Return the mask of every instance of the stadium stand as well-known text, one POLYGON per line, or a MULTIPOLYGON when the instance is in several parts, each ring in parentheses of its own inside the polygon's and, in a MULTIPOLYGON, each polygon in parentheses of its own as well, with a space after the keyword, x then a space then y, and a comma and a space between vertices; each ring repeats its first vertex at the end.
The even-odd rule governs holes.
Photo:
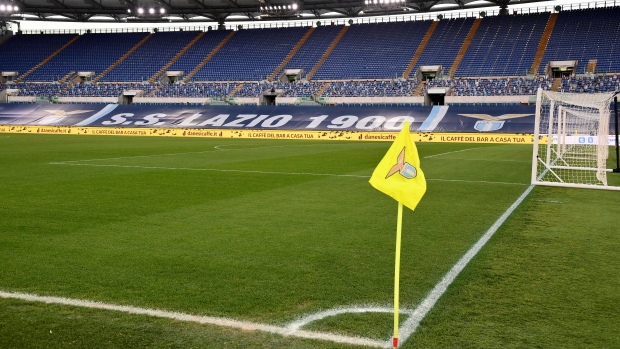
POLYGON ((460 19, 441 20, 438 24, 432 36, 411 72, 410 78, 414 77, 417 70, 420 66, 437 65, 441 65, 446 73, 451 70, 452 65, 461 46, 474 22, 474 18, 458 18, 460 19))
POLYGON ((245 83, 234 95, 234 97, 258 97, 265 92, 269 92, 273 90, 273 93, 278 93, 283 97, 311 97, 316 95, 319 90, 323 87, 323 83, 319 82, 301 82, 289 84, 262 82, 260 83, 245 83))
POLYGON ((62 92, 61 96, 70 97, 116 97, 123 93, 126 90, 144 91, 143 93, 147 94, 157 87, 156 85, 143 84, 137 83, 117 83, 111 84, 76 84, 72 85, 67 89, 62 92))
POLYGON ((607 92, 620 91, 620 77, 615 74, 611 76, 573 77, 569 78, 566 77, 562 79, 562 84, 560 90, 561 92, 580 93, 594 93, 607 92))
POLYGON ((18 96, 22 96, 41 97, 49 98, 60 95, 61 90, 64 88, 64 85, 49 83, 38 83, 34 84, 12 84, 11 88, 19 88, 18 96))
POLYGON ((175 62, 170 66, 168 70, 175 71, 183 71, 186 75, 190 72, 209 55, 218 44, 227 36, 231 33, 231 31, 225 30, 220 30, 216 31, 208 31, 190 48, 175 62))
POLYGON ((258 98, 267 93, 283 97, 324 98, 341 98, 398 97, 419 98, 432 88, 447 88, 446 97, 533 96, 539 87, 567 92, 590 93, 620 90, 620 58, 620 7, 609 8, 563 11, 551 16, 548 12, 491 17, 364 24, 303 27, 237 30, 182 31, 178 32, 82 34, 18 34, 0 46, 0 71, 17 71, 21 74, 16 83, 7 82, 0 89, 18 89, 17 96, 56 97, 118 97, 128 90, 138 91, 138 97, 171 98, 258 98), (554 80, 546 76, 549 62, 556 60, 578 60, 578 74, 554 80), (303 69, 313 79, 286 83, 266 81, 277 69, 303 69), (416 72, 423 65, 443 65, 443 74, 423 83, 417 81, 416 72), (163 74, 162 69, 185 72, 186 83, 170 84, 153 79, 163 74), (77 71, 94 72, 99 75, 97 83, 79 83, 75 76, 77 71), (445 75, 450 71, 456 73, 454 78, 445 75), (538 75, 531 74, 530 69, 538 69, 538 75), (408 73, 408 80, 401 79, 403 73, 408 73))
POLYGON ((341 30, 343 26, 323 26, 317 28, 301 47, 285 67, 285 69, 304 69, 306 74, 312 70, 313 68, 341 30))
POLYGON ((238 83, 193 83, 189 84, 164 84, 161 89, 157 90, 155 96, 164 98, 171 97, 186 97, 197 98, 201 97, 222 98, 226 97, 237 87, 238 83))
POLYGON ((514 78, 500 79, 496 78, 492 79, 467 79, 445 80, 432 80, 428 82, 426 88, 441 87, 451 88, 450 94, 456 96, 505 96, 528 95, 535 95, 539 86, 545 90, 551 90, 553 79, 540 77, 535 79, 514 78))
POLYGON ((278 28, 247 30, 240 30, 193 76, 193 81, 254 81, 265 80, 288 54, 307 31, 308 27, 295 27, 293 28, 278 28))
POLYGON ((338 44, 312 78, 316 80, 369 79, 400 78, 430 26, 432 21, 417 21, 415 22, 398 22, 352 25, 340 40, 338 44))
POLYGON ((28 76, 24 81, 33 81, 50 82, 59 79, 72 71, 94 72, 100 74, 117 61, 122 56, 144 38, 148 33, 110 33, 108 34, 84 34, 76 41, 45 64, 28 76))
POLYGON ((395 81, 355 81, 345 82, 347 81, 332 82, 323 93, 322 96, 329 97, 370 97, 393 96, 413 96, 418 84, 414 81, 403 81, 397 80, 395 81))
POLYGON ((594 73, 620 73, 620 59, 617 58, 620 51, 620 7, 610 7, 612 8, 584 9, 560 12, 550 39, 551 45, 548 46, 539 70, 539 74, 544 74, 550 61, 578 60, 577 73, 585 73, 589 60, 597 60, 594 73))
POLYGON ((0 71, 15 71, 23 74, 35 66, 75 37, 75 35, 67 34, 32 34, 28 35, 16 35, 1 46, 0 53, 0 71))
POLYGON ((100 81, 105 82, 113 82, 120 81, 125 82, 146 81, 156 72, 175 56, 180 50, 199 34, 196 32, 185 31, 183 32, 157 32, 126 59, 121 63, 105 75, 100 81))
POLYGON ((465 55, 456 72, 455 77, 479 77, 502 76, 524 76, 528 74, 533 62, 541 38, 550 15, 549 13, 537 13, 533 14, 487 17, 483 19, 465 55))

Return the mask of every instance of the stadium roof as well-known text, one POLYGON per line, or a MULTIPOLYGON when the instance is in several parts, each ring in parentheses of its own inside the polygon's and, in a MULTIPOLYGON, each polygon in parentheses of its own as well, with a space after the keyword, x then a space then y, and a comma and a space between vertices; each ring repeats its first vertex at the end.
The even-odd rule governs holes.
POLYGON ((217 21, 215 22, 278 20, 300 20, 328 18, 344 18, 370 16, 404 14, 408 15, 422 13, 453 10, 517 4, 532 2, 543 2, 547 0, 491 0, 487 1, 465 0, 436 0, 432 1, 414 0, 0 0, 0 4, 13 4, 13 8, 17 7, 18 14, 0 14, 0 20, 18 20, 26 18, 30 20, 89 22, 90 21, 105 22, 194 22, 217 21), (297 3, 297 10, 286 10, 293 3, 297 3), (138 15, 138 8, 143 8, 145 12, 138 15), (152 7, 153 13, 148 13, 152 7))

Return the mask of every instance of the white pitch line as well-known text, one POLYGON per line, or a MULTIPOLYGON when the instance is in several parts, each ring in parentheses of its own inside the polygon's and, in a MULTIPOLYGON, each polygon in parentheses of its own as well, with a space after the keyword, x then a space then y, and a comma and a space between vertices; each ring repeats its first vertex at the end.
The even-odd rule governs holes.
MULTIPOLYGON (((247 173, 269 174, 286 175, 301 175, 318 176, 337 177, 370 178, 368 175, 336 174, 309 173, 307 172, 287 172, 269 171, 247 170, 218 169, 208 168, 195 168, 175 167, 153 166, 124 165, 106 164, 86 164, 64 161, 66 162, 51 162, 47 164, 56 165, 83 166, 102 167, 136 168, 141 169, 173 170, 200 171, 230 172, 247 173)), ((438 179, 426 178, 430 181, 456 182, 490 184, 511 185, 519 185, 521 186, 528 185, 523 183, 509 182, 477 181, 450 179, 438 179)))
POLYGON ((454 151, 447 152, 443 153, 426 156, 423 158, 432 158, 436 157, 450 154, 463 152, 471 150, 480 149, 485 148, 483 147, 477 147, 475 148, 470 148, 454 151))
POLYGON ((531 163, 531 161, 514 160, 496 159, 481 159, 461 158, 449 158, 444 157, 439 160, 449 160, 468 161, 478 161, 497 162, 508 162, 527 163, 531 163))
POLYGON ((524 183, 510 182, 504 182, 488 181, 476 180, 478 181, 473 180, 469 180, 449 179, 439 179, 427 178, 428 181, 433 181, 454 182, 475 183, 489 184, 493 184, 512 185, 526 186, 529 185, 524 183))
POLYGON ((525 199, 535 186, 530 185, 521 195, 497 220, 487 231, 448 272, 419 305, 414 311, 412 315, 403 323, 399 330, 400 339, 403 344, 416 330, 423 319, 434 306, 439 299, 446 291, 453 281, 489 240, 512 213, 525 199))
POLYGON ((56 304, 95 309, 115 311, 137 315, 145 315, 154 317, 171 319, 181 321, 213 325, 222 327, 235 328, 244 331, 258 331, 276 334, 286 337, 295 337, 307 339, 312 339, 354 345, 358 345, 379 348, 388 348, 390 344, 389 342, 359 337, 340 335, 329 333, 300 330, 265 324, 234 320, 233 319, 195 315, 184 313, 161 310, 118 305, 85 300, 56 297, 42 296, 31 294, 0 291, 0 298, 11 299, 16 299, 33 302, 41 302, 49 304, 56 304))
MULTIPOLYGON (((356 306, 354 307, 342 307, 331 309, 308 315, 287 325, 287 328, 293 330, 298 330, 307 325, 313 322, 322 320, 328 317, 331 317, 349 313, 359 314, 366 313, 388 313, 393 314, 394 309, 389 307, 363 306, 356 306)), ((400 313, 410 315, 412 310, 400 309, 400 313)))
POLYGON ((156 157, 171 156, 192 154, 196 154, 215 153, 225 151, 225 152, 232 151, 257 150, 256 149, 280 148, 303 147, 316 147, 316 145, 298 145, 274 146, 252 147, 229 149, 223 149, 220 147, 229 146, 235 146, 238 144, 232 144, 228 145, 217 145, 212 148, 216 150, 210 150, 190 152, 164 153, 160 154, 142 155, 120 157, 100 158, 77 160, 70 160, 55 162, 55 164, 66 163, 74 163, 95 161, 118 160, 122 159, 145 158, 156 157))
MULTIPOLYGON (((277 148, 286 147, 288 146, 274 146, 256 147, 248 148, 226 149, 218 148, 225 145, 220 145, 218 146, 214 146, 214 150, 210 150, 190 152, 165 153, 161 154, 141 155, 121 157, 99 158, 92 159, 74 160, 61 161, 55 163, 71 163, 86 162, 95 161, 118 160, 123 159, 144 158, 157 157, 196 154, 212 153, 224 151, 252 150, 256 149, 273 148, 277 148)), ((308 145, 294 145, 301 147, 310 146, 308 145)))
POLYGON ((51 162, 48 164, 57 165, 84 166, 105 167, 135 168, 146 169, 178 170, 199 171, 233 172, 244 173, 272 174, 287 175, 299 175, 322 176, 343 177, 347 177, 370 178, 365 175, 330 174, 329 174, 298 172, 285 172, 269 171, 247 170, 216 169, 208 168, 194 168, 172 167, 150 166, 123 165, 103 164, 83 164, 77 163, 55 162, 51 162))

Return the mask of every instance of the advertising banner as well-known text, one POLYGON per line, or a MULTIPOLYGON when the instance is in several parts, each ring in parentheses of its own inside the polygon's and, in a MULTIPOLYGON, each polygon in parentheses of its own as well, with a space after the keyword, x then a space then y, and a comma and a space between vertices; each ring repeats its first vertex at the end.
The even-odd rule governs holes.
POLYGON ((511 133, 534 133, 534 106, 461 106, 457 107, 439 106, 429 107, 379 106, 357 107, 310 107, 288 106, 205 106, 86 104, 72 105, 44 104, 6 104, 0 106, 0 125, 104 127, 210 129, 264 130, 349 131, 380 132, 395 132, 400 130, 404 121, 410 121, 411 131, 430 132, 511 133))

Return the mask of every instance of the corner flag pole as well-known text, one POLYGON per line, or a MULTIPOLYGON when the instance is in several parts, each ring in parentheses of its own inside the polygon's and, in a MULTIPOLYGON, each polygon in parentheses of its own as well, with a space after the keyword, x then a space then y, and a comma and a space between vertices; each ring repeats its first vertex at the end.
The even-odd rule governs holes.
POLYGON ((399 289, 400 267, 401 241, 403 208, 403 205, 399 200, 398 205, 397 232, 396 241, 395 273, 394 286, 394 323, 393 348, 397 348, 399 344, 398 341, 399 317, 399 289))

